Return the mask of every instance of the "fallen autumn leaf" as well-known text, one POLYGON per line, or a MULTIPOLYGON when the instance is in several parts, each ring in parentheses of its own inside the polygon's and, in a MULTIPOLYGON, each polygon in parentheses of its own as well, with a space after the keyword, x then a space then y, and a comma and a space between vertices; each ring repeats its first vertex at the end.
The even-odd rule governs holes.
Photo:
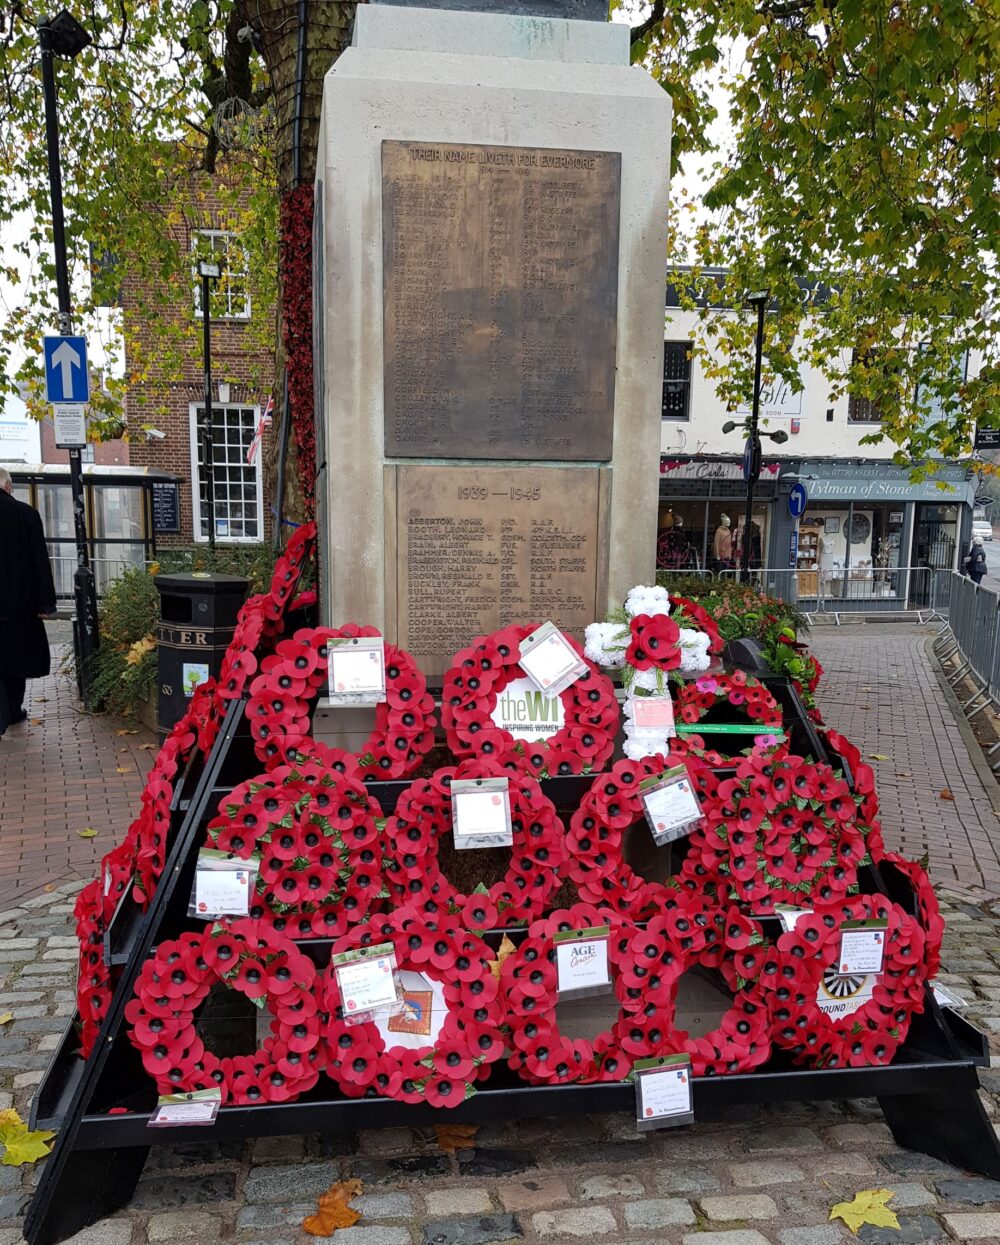
POLYGON ((361 1213, 347 1205, 353 1197, 360 1195, 363 1189, 362 1182, 356 1178, 340 1182, 336 1182, 324 1193, 320 1195, 317 1201, 317 1213, 304 1219, 302 1223, 303 1230, 311 1236, 331 1236, 340 1228, 350 1227, 361 1218, 361 1213))
POLYGON ((830 1219, 841 1218, 855 1235, 863 1224, 899 1230, 900 1225, 897 1216, 886 1204, 895 1195, 893 1191, 886 1189, 860 1191, 851 1202, 841 1202, 833 1206, 830 1213, 830 1219))
POLYGON ((478 1126, 469 1124, 445 1124, 435 1126, 435 1134, 438 1146, 445 1153, 454 1155, 458 1150, 474 1148, 475 1139, 478 1132, 478 1126))

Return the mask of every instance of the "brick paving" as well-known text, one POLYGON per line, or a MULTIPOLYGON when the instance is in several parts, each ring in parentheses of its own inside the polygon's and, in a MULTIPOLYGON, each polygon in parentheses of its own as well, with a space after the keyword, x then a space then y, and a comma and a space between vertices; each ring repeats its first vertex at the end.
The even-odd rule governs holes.
MULTIPOLYGON (((363 1181, 359 1224, 335 1236, 336 1245, 569 1245, 583 1241, 602 1245, 832 1245, 856 1239, 866 1245, 931 1241, 1000 1242, 1000 1183, 974 1177, 895 1145, 874 1100, 736 1109, 686 1129, 639 1134, 627 1115, 489 1124, 455 1157, 440 1153, 430 1133, 405 1129, 218 1144, 212 1141, 154 1150, 130 1206, 73 1238, 73 1245, 150 1245, 179 1239, 199 1245, 305 1245, 300 1223, 332 1180, 355 1175, 363 1181), (881 1186, 893 1190, 900 1232, 863 1227, 857 1238, 828 1214, 833 1203, 881 1186)), ((978 891, 984 884, 997 893, 992 871, 968 868, 963 847, 973 847, 973 860, 995 860, 992 826, 966 809, 988 795, 975 776, 945 702, 938 701, 923 630, 874 628, 815 631, 814 646, 829 670, 821 702, 828 719, 871 751, 892 756, 878 768, 888 838, 914 853, 928 848, 948 920, 941 980, 971 1002, 969 1016, 990 1034, 995 1067, 981 1073, 983 1102, 993 1121, 1000 1121, 1000 905, 978 891), (938 791, 947 783, 957 806, 939 808, 938 791)), ((23 1113, 74 1004, 66 970, 75 953, 71 927, 72 897, 105 845, 98 839, 85 860, 62 848, 67 868, 52 891, 40 890, 37 872, 29 863, 16 908, 0 913, 0 1013, 12 1011, 14 1020, 0 1028, 0 1110, 13 1104, 23 1113)), ((120 797, 68 785, 52 740, 71 738, 76 766, 85 754, 103 757, 97 772, 114 774, 118 747, 136 745, 138 737, 118 737, 110 723, 65 718, 73 703, 36 684, 54 730, 47 743, 40 728, 25 735, 16 764, 0 754, 4 783, 18 783, 23 806, 30 809, 29 784, 18 772, 33 773, 36 792, 70 791, 114 821, 120 797)), ((18 1224, 37 1172, 0 1166, 0 1245, 23 1245, 18 1224)), ((120 785, 137 794, 140 765, 150 754, 138 751, 120 785)), ((72 826, 94 823, 93 815, 71 807, 72 826)))
MULTIPOLYGON (((121 838, 135 814, 144 780, 154 757, 155 735, 139 725, 82 713, 72 680, 57 670, 46 679, 29 681, 26 706, 29 721, 9 728, 0 742, 0 911, 43 892, 45 887, 77 879, 85 881, 96 875, 100 858, 121 838), (78 833, 91 827, 98 836, 82 839, 78 833)), ((52 664, 57 665, 60 654, 54 651, 52 664)))
POLYGON ((995 895, 1000 894, 1000 795, 994 783, 988 789, 972 764, 927 650, 935 629, 911 624, 870 624, 838 628, 826 625, 815 627, 808 642, 826 670, 818 694, 825 720, 857 744, 875 770, 886 842, 913 860, 928 855, 931 878, 937 883, 956 883, 995 895))

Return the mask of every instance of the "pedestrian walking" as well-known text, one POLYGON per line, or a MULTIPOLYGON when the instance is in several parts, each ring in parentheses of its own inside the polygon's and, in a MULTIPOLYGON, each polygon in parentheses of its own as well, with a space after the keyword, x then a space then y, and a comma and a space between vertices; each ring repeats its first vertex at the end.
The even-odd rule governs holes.
POLYGON ((972 540, 971 548, 965 564, 966 572, 978 586, 987 571, 987 562, 982 538, 976 535, 972 540))
POLYGON ((0 738, 9 726, 24 721, 27 715, 23 704, 27 679, 45 677, 50 672, 50 652, 43 619, 54 614, 56 609, 55 590, 41 519, 36 509, 12 497, 12 478, 4 468, 0 468, 0 738))

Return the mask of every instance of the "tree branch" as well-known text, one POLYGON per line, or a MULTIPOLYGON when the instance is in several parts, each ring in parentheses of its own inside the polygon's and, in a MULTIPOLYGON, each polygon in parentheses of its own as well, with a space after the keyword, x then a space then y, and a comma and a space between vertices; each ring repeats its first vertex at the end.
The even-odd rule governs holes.
POLYGON ((631 29, 630 44, 634 46, 664 20, 665 0, 654 0, 650 16, 639 25, 631 29))

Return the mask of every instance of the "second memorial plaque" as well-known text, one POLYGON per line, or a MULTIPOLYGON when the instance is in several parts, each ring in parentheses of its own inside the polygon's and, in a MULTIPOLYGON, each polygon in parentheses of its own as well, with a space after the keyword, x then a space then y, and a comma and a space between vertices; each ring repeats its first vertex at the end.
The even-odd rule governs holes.
POLYGON ((616 343, 621 158, 619 153, 538 148, 385 141, 382 146, 383 212, 385 454, 389 457, 609 461, 612 454, 616 343))
POLYGON ((483 468, 428 465, 396 468, 396 642, 412 653, 427 673, 441 673, 452 655, 477 637, 513 622, 551 621, 580 638, 584 627, 606 612, 597 603, 606 592, 601 515, 606 511, 607 471, 587 468, 483 468))

